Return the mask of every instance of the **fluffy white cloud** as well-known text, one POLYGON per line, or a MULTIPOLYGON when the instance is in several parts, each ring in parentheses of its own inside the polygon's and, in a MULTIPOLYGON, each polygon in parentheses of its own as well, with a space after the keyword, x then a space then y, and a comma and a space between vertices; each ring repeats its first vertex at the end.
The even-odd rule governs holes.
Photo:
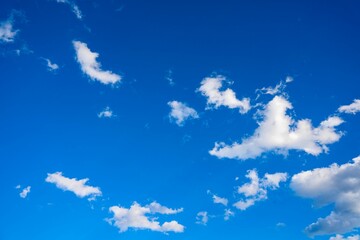
POLYGON ((0 42, 4 42, 6 43, 13 42, 15 37, 17 34, 19 30, 14 30, 13 27, 14 22, 12 17, 11 15, 8 19, 2 22, 0 22, 0 42))
POLYGON ((287 179, 287 173, 276 173, 272 174, 266 173, 263 178, 259 178, 257 171, 255 169, 249 170, 246 176, 251 181, 248 183, 246 183, 241 186, 239 186, 237 192, 245 197, 233 205, 240 210, 245 210, 249 207, 255 204, 255 202, 267 199, 267 194, 268 190, 274 190, 279 188, 280 182, 285 182, 287 179))
POLYGON ((197 214, 196 219, 196 223, 199 224, 206 225, 209 219, 208 213, 206 211, 202 211, 198 213, 197 214))
POLYGON ((175 101, 171 101, 167 103, 171 108, 169 115, 170 120, 174 120, 177 125, 179 126, 183 126, 185 121, 189 119, 195 119, 199 118, 199 116, 195 109, 192 108, 181 102, 175 101))
POLYGON ((131 208, 126 208, 118 206, 113 206, 109 208, 109 211, 115 215, 112 218, 108 219, 109 223, 119 228, 119 232, 126 232, 129 228, 140 229, 147 229, 152 231, 167 232, 184 232, 184 226, 180 224, 176 221, 165 222, 161 225, 157 220, 157 218, 147 216, 158 213, 159 214, 174 214, 178 213, 182 211, 182 209, 172 209, 162 206, 156 202, 150 204, 145 206, 142 206, 135 201, 130 207, 131 208))
POLYGON ((203 96, 207 97, 207 109, 216 108, 223 106, 227 107, 231 109, 239 108, 239 112, 243 114, 249 111, 251 107, 249 98, 244 98, 241 100, 237 99, 235 92, 232 89, 228 88, 225 90, 220 90, 223 85, 223 81, 228 82, 224 76, 219 75, 215 77, 208 77, 203 79, 200 87, 197 91, 201 92, 203 96))
POLYGON ((20 195, 21 198, 26 198, 28 194, 29 194, 31 190, 31 186, 28 186, 22 190, 19 195, 20 195))
POLYGON ((114 84, 120 81, 121 80, 121 76, 110 71, 105 71, 101 69, 101 64, 96 60, 99 55, 98 53, 94 52, 93 52, 88 48, 87 44, 79 41, 73 41, 73 45, 76 51, 76 58, 81 67, 81 70, 86 74, 93 80, 97 80, 104 84, 114 84))
POLYGON ((79 8, 73 1, 69 0, 55 0, 59 3, 63 3, 67 4, 71 7, 72 11, 76 16, 80 21, 83 17, 83 15, 79 8))
POLYGON ((348 105, 344 105, 340 107, 339 107, 338 111, 340 112, 352 114, 355 114, 360 111, 360 99, 354 99, 353 103, 352 103, 348 105))
POLYGON ((113 113, 113 111, 109 108, 111 107, 106 107, 104 110, 99 113, 98 112, 98 117, 101 118, 111 118, 115 116, 113 113))
POLYGON ((360 156, 353 159, 353 162, 340 165, 335 163, 327 167, 304 171, 293 176, 290 185, 293 190, 301 197, 313 199, 315 203, 318 207, 334 204, 334 209, 329 215, 324 218, 319 218, 316 222, 309 225, 304 231, 310 236, 329 234, 342 234, 351 231, 355 228, 360 228, 360 156))
POLYGON ((98 196, 102 196, 102 193, 99 187, 95 187, 87 185, 85 184, 90 180, 87 178, 78 180, 75 178, 68 178, 63 176, 61 172, 57 172, 50 174, 46 174, 48 175, 45 181, 51 183, 55 184, 58 188, 63 190, 64 191, 71 191, 77 196, 81 198, 88 197, 88 201, 93 200, 98 196))
POLYGON ((296 121, 290 116, 286 112, 293 107, 287 99, 282 96, 275 96, 266 106, 264 110, 260 112, 263 121, 258 122, 259 126, 255 131, 253 135, 247 138, 243 139, 241 143, 236 142, 231 145, 227 145, 223 142, 215 143, 215 146, 209 153, 219 158, 232 158, 244 160, 258 157, 263 153, 269 151, 273 151, 284 154, 289 150, 302 150, 309 154, 316 156, 323 152, 329 151, 327 145, 338 141, 343 134, 334 128, 338 126, 344 122, 340 117, 332 116, 321 122, 319 126, 315 128, 309 119, 304 119, 296 121))
POLYGON ((345 237, 341 235, 337 234, 336 236, 330 237, 330 239, 328 240, 360 240, 360 235, 356 235, 345 237))

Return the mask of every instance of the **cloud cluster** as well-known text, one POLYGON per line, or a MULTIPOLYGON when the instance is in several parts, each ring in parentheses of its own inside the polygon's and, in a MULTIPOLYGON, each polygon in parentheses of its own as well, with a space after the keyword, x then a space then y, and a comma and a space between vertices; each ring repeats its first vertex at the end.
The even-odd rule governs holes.
POLYGON ((114 214, 112 218, 108 219, 109 223, 119 228, 119 232, 126 232, 129 228, 155 231, 162 232, 175 232, 179 233, 184 231, 184 226, 180 224, 176 221, 165 222, 161 224, 156 218, 147 215, 162 214, 176 214, 183 211, 183 209, 171 209, 161 205, 159 203, 155 202, 145 206, 142 206, 135 201, 130 207, 131 208, 126 208, 118 206, 113 206, 109 208, 109 211, 114 214))
POLYGON ((59 3, 63 3, 69 5, 71 7, 72 11, 80 21, 83 17, 83 15, 79 8, 73 1, 69 0, 56 0, 58 4, 59 3))
POLYGON ((280 182, 285 182, 287 179, 287 173, 276 173, 272 174, 266 173, 263 178, 259 178, 257 171, 255 169, 249 170, 246 176, 251 181, 238 187, 237 192, 245 197, 233 205, 240 210, 245 210, 249 207, 255 204, 255 202, 267 199, 268 190, 274 190, 279 188, 280 182))
POLYGON ((171 108, 169 115, 170 120, 174 120, 177 125, 179 126, 183 126, 186 120, 191 119, 195 119, 199 118, 199 116, 195 109, 192 108, 187 106, 186 104, 178 101, 172 101, 168 102, 168 104, 171 108))
POLYGON ((79 41, 73 41, 73 45, 75 49, 76 53, 76 58, 81 67, 81 70, 92 79, 94 80, 98 80, 100 82, 104 84, 114 84, 120 81, 121 80, 121 76, 110 71, 105 71, 101 69, 101 64, 96 60, 99 55, 98 53, 94 52, 93 52, 88 48, 87 44, 79 41))
POLYGON ((20 30, 14 30, 13 27, 14 23, 13 16, 10 16, 8 19, 2 22, 0 22, 0 42, 9 43, 14 41, 15 37, 19 31, 20 30))
POLYGON ((329 151, 327 145, 338 141, 343 133, 336 131, 336 127, 344 122, 340 117, 332 116, 321 122, 318 127, 313 127, 310 119, 304 119, 296 121, 286 113, 292 107, 291 103, 283 96, 276 96, 266 105, 265 109, 261 112, 262 120, 252 136, 243 139, 241 143, 236 142, 231 145, 227 145, 223 142, 215 143, 215 147, 209 153, 219 158, 232 158, 244 160, 259 157, 262 153, 270 151, 285 154, 290 150, 302 150, 309 154, 316 156, 323 152, 329 151))
POLYGON ((196 91, 202 92, 200 93, 207 98, 207 109, 215 108, 219 108, 220 106, 224 106, 233 109, 239 108, 239 112, 243 114, 247 112, 251 109, 250 102, 250 98, 244 98, 241 100, 237 99, 235 92, 232 89, 228 88, 225 90, 221 90, 224 81, 228 82, 224 76, 219 75, 214 77, 207 77, 202 80, 200 88, 196 91))
POLYGON ((68 178, 62 175, 62 172, 57 172, 50 174, 51 173, 46 174, 48 175, 45 181, 51 183, 55 184, 57 188, 61 189, 64 191, 68 191, 73 192, 76 196, 81 198, 88 197, 88 200, 94 200, 97 196, 101 196, 103 194, 102 193, 99 187, 95 187, 87 185, 85 184, 90 180, 87 178, 78 180, 75 178, 68 178))
POLYGON ((344 105, 338 108, 338 111, 344 113, 353 114, 357 114, 355 113, 360 112, 360 99, 354 99, 353 103, 352 103, 348 105, 344 105))
POLYGON ((304 231, 310 236, 329 234, 340 234, 348 232, 360 226, 360 155, 350 163, 339 165, 335 163, 327 167, 304 171, 293 176, 290 185, 293 190, 301 197, 313 199, 315 203, 318 207, 334 204, 334 209, 329 215, 324 218, 320 218, 315 222, 309 225, 304 231))

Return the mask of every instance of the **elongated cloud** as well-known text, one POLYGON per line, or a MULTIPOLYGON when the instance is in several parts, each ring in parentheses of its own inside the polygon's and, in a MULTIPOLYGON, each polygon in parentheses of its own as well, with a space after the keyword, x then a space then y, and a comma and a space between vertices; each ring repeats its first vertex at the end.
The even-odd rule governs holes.
POLYGON ((246 176, 251 181, 238 187, 238 194, 244 195, 243 199, 242 199, 234 204, 235 207, 241 210, 245 210, 259 201, 266 200, 267 196, 268 190, 274 190, 279 188, 281 182, 285 182, 287 179, 287 173, 276 173, 272 174, 266 173, 263 178, 259 178, 257 171, 254 168, 253 170, 249 170, 246 176))
POLYGON ((28 194, 29 194, 31 190, 31 186, 28 186, 22 190, 19 195, 20 195, 21 198, 26 198, 28 194))
POLYGON ((69 0, 56 0, 58 4, 59 3, 63 3, 66 4, 70 6, 72 11, 80 21, 83 17, 83 15, 79 8, 73 1, 69 0))
POLYGON ((94 52, 93 52, 88 48, 87 44, 79 41, 73 41, 73 45, 76 51, 76 58, 81 67, 81 70, 92 79, 94 80, 98 80, 100 82, 104 84, 114 84, 120 81, 121 80, 121 76, 110 71, 105 71, 101 69, 101 64, 96 60, 99 55, 98 53, 94 52))
POLYGON ((336 236, 332 237, 331 236, 329 240, 360 240, 360 235, 356 235, 345 237, 342 235, 337 234, 336 236))
POLYGON ((126 232, 130 228, 141 230, 148 230, 162 232, 174 232, 178 233, 184 231, 184 226, 180 224, 176 221, 165 222, 161 224, 156 220, 158 219, 148 215, 161 214, 174 214, 178 213, 182 211, 182 209, 171 209, 163 206, 155 202, 145 206, 142 206, 135 201, 130 207, 131 208, 126 208, 118 206, 113 206, 109 208, 109 211, 114 214, 112 218, 108 219, 109 223, 119 228, 119 232, 126 232))
POLYGON ((19 31, 20 30, 14 30, 13 27, 14 23, 13 16, 10 16, 7 20, 0 22, 0 42, 9 43, 14 41, 15 37, 19 31))
POLYGON ((317 207, 322 207, 327 205, 334 204, 334 209, 329 215, 324 218, 320 218, 315 222, 309 225, 304 231, 310 236, 333 234, 341 234, 349 232, 360 227, 360 156, 355 158, 354 158, 352 162, 339 165, 335 163, 329 166, 330 167, 319 168, 299 173, 293 176, 290 185, 293 190, 301 197, 313 199, 317 207))
POLYGON ((343 113, 354 114, 355 114, 360 111, 360 99, 355 99, 352 103, 348 105, 344 105, 340 107, 339 107, 338 111, 343 113))
POLYGON ((98 117, 101 118, 111 118, 115 116, 113 113, 113 111, 109 108, 111 107, 106 107, 104 110, 99 113, 98 112, 98 117))
POLYGON ((169 115, 170 120, 174 120, 177 125, 179 126, 183 126, 186 120, 191 119, 195 119, 199 118, 199 116, 195 109, 189 107, 184 103, 176 101, 171 101, 167 103, 171 108, 169 115))
POLYGON ((46 62, 48 71, 53 72, 59 69, 59 67, 56 63, 52 63, 50 59, 45 58, 41 58, 46 62))
POLYGON ((87 178, 78 180, 75 178, 68 178, 62 175, 62 172, 54 172, 56 173, 49 174, 45 180, 47 182, 55 184, 57 188, 61 189, 64 191, 69 191, 73 192, 76 196, 81 198, 88 197, 88 200, 94 200, 97 196, 101 196, 103 194, 102 193, 99 187, 95 187, 87 185, 85 184, 90 180, 87 178))
POLYGON ((243 139, 241 143, 235 143, 228 145, 222 142, 216 143, 214 148, 209 153, 219 158, 233 158, 243 160, 259 157, 263 152, 273 151, 277 153, 286 153, 290 150, 300 150, 312 155, 316 156, 323 152, 329 151, 327 145, 338 141, 343 133, 336 131, 336 127, 344 122, 340 117, 332 116, 321 122, 318 127, 313 127, 310 119, 304 119, 296 121, 290 116, 286 112, 293 107, 287 99, 282 96, 275 96, 266 106, 261 113, 263 120, 259 122, 259 126, 255 131, 253 135, 247 138, 243 139))
POLYGON ((225 90, 221 90, 224 81, 227 82, 226 77, 219 75, 215 77, 208 77, 203 79, 200 87, 197 91, 201 92, 203 96, 207 97, 207 109, 215 108, 219 108, 220 106, 224 106, 229 108, 234 109, 238 108, 241 114, 243 114, 249 111, 251 107, 249 98, 244 98, 241 100, 237 99, 235 92, 232 89, 228 88, 225 90))

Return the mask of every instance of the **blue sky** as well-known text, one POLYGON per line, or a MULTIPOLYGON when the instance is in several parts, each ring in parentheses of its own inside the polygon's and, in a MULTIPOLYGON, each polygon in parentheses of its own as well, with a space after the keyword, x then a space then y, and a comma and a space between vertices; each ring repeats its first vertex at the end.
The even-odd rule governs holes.
POLYGON ((360 187, 359 94, 360 18, 358 1, 148 1, 46 0, 1 1, 0 16, 0 108, 0 183, 2 194, 0 201, 0 239, 148 239, 278 239, 357 240, 360 226, 360 187))

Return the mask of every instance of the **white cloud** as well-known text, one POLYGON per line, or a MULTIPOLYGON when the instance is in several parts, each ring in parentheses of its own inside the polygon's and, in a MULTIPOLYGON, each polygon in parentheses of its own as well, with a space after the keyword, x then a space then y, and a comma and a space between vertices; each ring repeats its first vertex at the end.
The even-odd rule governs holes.
POLYGON ((344 105, 340 107, 339 107, 338 111, 340 112, 352 114, 355 114, 360 111, 360 99, 354 99, 353 103, 352 103, 349 105, 344 105))
POLYGON ((195 119, 199 118, 199 116, 195 109, 189 107, 184 103, 176 101, 171 101, 167 103, 171 108, 169 115, 170 120, 175 120, 175 123, 179 126, 183 126, 186 120, 191 119, 195 119))
POLYGON ((98 117, 101 118, 111 118, 115 116, 113 113, 113 111, 109 108, 111 107, 106 107, 104 110, 99 113, 98 112, 98 117))
POLYGON ((29 194, 31 190, 31 186, 28 186, 22 190, 19 195, 20 195, 21 198, 26 198, 28 194, 29 194))
POLYGON ((232 89, 228 88, 225 90, 221 91, 222 85, 223 85, 223 81, 228 82, 224 76, 219 75, 215 77, 208 77, 203 79, 200 87, 197 91, 201 92, 203 96, 207 97, 207 109, 216 108, 223 106, 227 107, 231 109, 239 108, 240 113, 244 114, 249 111, 251 107, 249 98, 244 98, 241 100, 237 99, 235 92, 232 89))
POLYGON ((230 217, 234 216, 236 214, 232 211, 230 210, 232 209, 225 209, 224 212, 224 220, 227 221, 231 218, 230 217))
POLYGON ((126 208, 118 206, 113 206, 109 208, 109 211, 115 215, 112 218, 108 219, 109 223, 119 228, 119 232, 126 232, 130 228, 145 230, 146 229, 153 231, 165 232, 175 232, 179 233, 184 231, 184 226, 180 224, 176 221, 165 222, 162 224, 154 217, 150 217, 146 215, 161 214, 174 214, 178 213, 182 211, 182 209, 172 209, 162 206, 156 202, 154 202, 146 206, 142 206, 135 201, 130 207, 131 208, 126 208))
POLYGON ((337 234, 336 236, 330 237, 330 239, 328 240, 360 240, 360 235, 356 235, 345 237, 341 235, 337 234))
POLYGON ((259 123, 259 127, 255 131, 253 135, 247 138, 243 139, 241 143, 234 142, 232 145, 227 145, 223 142, 215 143, 215 146, 209 153, 219 158, 232 158, 244 160, 258 157, 265 152, 272 151, 279 153, 286 154, 288 150, 302 150, 309 154, 316 156, 323 152, 329 151, 327 145, 338 141, 343 134, 334 128, 338 126, 344 122, 340 117, 332 116, 321 122, 317 128, 313 127, 310 119, 304 119, 296 121, 290 116, 286 112, 293 107, 287 99, 282 96, 275 96, 260 113, 263 118, 259 123))
POLYGON ((209 191, 208 189, 207 194, 212 195, 213 202, 217 204, 221 204, 225 206, 229 205, 228 204, 228 200, 227 198, 223 198, 211 193, 210 189, 209 191))
POLYGON ((73 192, 76 196, 81 198, 88 197, 88 201, 93 200, 98 196, 102 196, 102 193, 99 187, 95 187, 87 185, 85 184, 90 180, 87 178, 78 180, 75 178, 68 178, 63 176, 61 172, 56 172, 51 174, 46 174, 48 175, 45 181, 51 183, 55 184, 58 188, 63 190, 64 191, 69 191, 73 192))
POLYGON ((310 236, 329 234, 342 234, 353 230, 360 227, 360 156, 353 159, 353 162, 340 165, 335 163, 327 167, 304 171, 293 176, 290 186, 296 193, 298 195, 305 198, 313 199, 317 207, 321 207, 332 204, 334 205, 334 209, 329 215, 324 218, 319 218, 316 222, 309 225, 304 231, 310 236))
POLYGON ((8 19, 2 22, 0 22, 0 42, 3 42, 8 43, 13 42, 15 37, 19 31, 20 30, 14 30, 13 28, 14 22, 12 14, 8 19))
POLYGON ((206 225, 209 219, 208 213, 206 211, 202 211, 198 213, 197 214, 196 219, 196 223, 199 224, 206 225))
POLYGON ((83 15, 79 8, 73 1, 67 0, 56 0, 58 4, 59 3, 63 3, 67 4, 71 7, 72 11, 80 21, 83 17, 83 15))
POLYGON ((280 182, 285 182, 287 179, 287 173, 280 173, 268 174, 267 172, 263 178, 259 178, 257 171, 255 169, 249 170, 246 176, 251 181, 248 183, 246 183, 241 186, 239 186, 237 192, 240 194, 244 195, 244 198, 232 205, 241 210, 245 210, 249 207, 255 204, 255 202, 267 199, 267 194, 268 190, 274 190, 279 188, 280 182))
POLYGON ((260 89, 256 89, 256 92, 259 92, 261 94, 276 95, 280 93, 284 93, 283 92, 286 87, 286 84, 287 82, 280 81, 275 87, 264 87, 260 89))
POLYGON ((110 71, 105 71, 101 69, 101 64, 96 60, 99 55, 98 53, 94 52, 93 52, 88 48, 87 44, 79 41, 73 41, 73 45, 76 51, 76 58, 81 67, 81 70, 86 74, 93 80, 97 80, 104 84, 114 84, 120 81, 121 80, 121 76, 110 71))
POLYGON ((46 62, 48 70, 48 71, 53 72, 59 69, 59 67, 56 63, 52 63, 50 60, 50 59, 45 58, 41 58, 46 62))

